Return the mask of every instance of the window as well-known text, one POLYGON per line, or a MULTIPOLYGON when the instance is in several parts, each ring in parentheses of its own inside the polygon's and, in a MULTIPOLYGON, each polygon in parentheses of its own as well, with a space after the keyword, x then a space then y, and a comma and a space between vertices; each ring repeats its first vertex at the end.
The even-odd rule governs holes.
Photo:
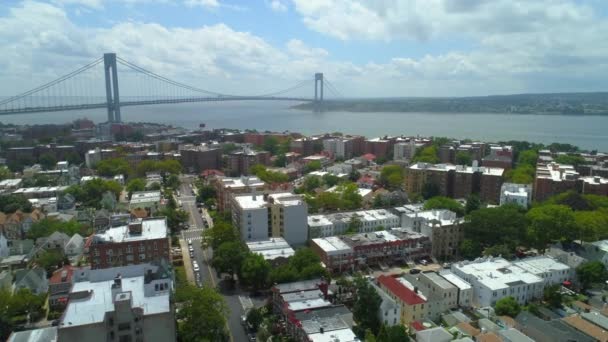
POLYGON ((143 261, 144 260, 146 259, 146 255, 147 254, 143 253, 139 255, 139 259, 143 261))
POLYGON ((129 322, 125 323, 119 323, 118 325, 118 329, 119 331, 130 330, 131 328, 131 326, 129 322))

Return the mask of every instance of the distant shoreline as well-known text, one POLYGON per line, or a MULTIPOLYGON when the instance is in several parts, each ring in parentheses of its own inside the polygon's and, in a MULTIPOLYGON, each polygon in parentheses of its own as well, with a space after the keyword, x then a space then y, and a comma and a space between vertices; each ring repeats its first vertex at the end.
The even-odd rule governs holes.
MULTIPOLYGON (((504 95, 477 97, 443 98, 397 98, 375 99, 332 99, 324 101, 320 110, 328 112, 336 111, 357 112, 365 113, 372 112, 417 113, 439 113, 454 114, 461 113, 472 114, 476 113, 485 114, 544 115, 593 116, 601 116, 608 115, 608 92, 601 93, 573 93, 504 95)), ((303 110, 316 110, 317 103, 312 102, 295 105, 291 108, 303 110)))

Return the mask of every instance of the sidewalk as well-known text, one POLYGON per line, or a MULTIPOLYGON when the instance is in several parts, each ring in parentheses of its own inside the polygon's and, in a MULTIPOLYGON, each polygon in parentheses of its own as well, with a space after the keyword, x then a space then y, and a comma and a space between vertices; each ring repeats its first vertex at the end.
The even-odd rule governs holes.
POLYGON ((186 241, 182 238, 179 239, 180 246, 182 253, 182 257, 187 278, 188 282, 192 284, 192 285, 196 285, 196 283, 193 270, 192 268, 192 264, 188 249, 188 245, 186 241))

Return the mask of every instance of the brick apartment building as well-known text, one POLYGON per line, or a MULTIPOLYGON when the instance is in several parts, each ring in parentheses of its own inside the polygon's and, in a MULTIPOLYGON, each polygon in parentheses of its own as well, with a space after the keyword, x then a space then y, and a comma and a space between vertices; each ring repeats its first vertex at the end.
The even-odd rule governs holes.
POLYGON ((213 169, 220 169, 222 165, 222 153, 220 148, 212 148, 205 146, 187 146, 180 150, 180 158, 183 168, 187 170, 191 170, 198 173, 204 170, 213 169))
POLYGON ((418 163, 410 166, 407 170, 405 178, 405 188, 407 193, 416 193, 421 194, 428 183, 433 184, 438 191, 438 195, 455 198, 466 198, 473 194, 478 194, 483 201, 495 204, 499 203, 500 197, 500 188, 503 182, 504 169, 500 168, 486 167, 478 167, 475 160, 473 166, 469 166, 445 164, 438 164, 418 163))
POLYGON ((149 219, 141 219, 130 222, 128 225, 110 228, 106 230, 95 234, 89 237, 85 245, 85 251, 88 255, 92 269, 100 269, 159 261, 163 259, 170 261, 169 248, 170 250, 169 234, 165 218, 153 218, 149 219))
MULTIPOLYGON (((290 151, 299 154, 304 157, 309 156, 315 154, 315 144, 319 144, 323 145, 319 138, 309 137, 302 137, 304 138, 295 139, 290 142, 290 151)), ((319 152, 321 151, 316 151, 319 152)))
POLYGON ((572 165, 565 165, 551 162, 545 165, 537 165, 537 169, 535 177, 533 197, 535 201, 543 201, 557 194, 568 191, 574 191, 584 194, 592 194, 608 196, 608 179, 600 176, 582 176, 576 171, 572 165))
POLYGON ((274 138, 280 143, 286 142, 288 140, 293 137, 291 135, 282 133, 245 133, 244 138, 244 142, 250 144, 256 145, 258 146, 262 146, 267 138, 274 138))
POLYGON ((384 264, 402 263, 407 261, 425 258, 431 255, 431 243, 428 236, 410 230, 399 228, 389 230, 343 236, 312 239, 310 247, 321 259, 329 271, 335 272, 352 271, 366 265, 370 266, 384 264))
POLYGON ((226 210, 230 210, 231 206, 232 196, 239 194, 250 193, 255 192, 262 193, 266 186, 267 185, 256 176, 242 176, 233 178, 227 177, 216 177, 213 181, 213 185, 216 190, 218 211, 222 212, 226 210))
POLYGON ((271 156, 270 152, 264 151, 255 151, 245 148, 241 151, 234 152, 226 156, 226 173, 232 176, 248 175, 252 166, 259 164, 267 166, 270 165, 270 160, 271 156))
POLYGON ((374 155, 378 158, 387 159, 393 152, 393 148, 395 143, 395 139, 381 138, 372 138, 374 139, 369 139, 365 141, 364 148, 364 152, 365 154, 369 153, 374 155))

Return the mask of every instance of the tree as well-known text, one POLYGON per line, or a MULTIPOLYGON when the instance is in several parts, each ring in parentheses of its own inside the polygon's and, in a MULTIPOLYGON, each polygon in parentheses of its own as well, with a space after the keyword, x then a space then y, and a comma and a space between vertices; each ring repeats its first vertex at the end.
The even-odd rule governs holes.
POLYGON ((175 174, 171 174, 166 178, 165 185, 165 186, 169 187, 173 189, 178 189, 181 183, 178 176, 175 174))
POLYGON ((260 311, 262 310, 255 308, 253 308, 248 311, 246 318, 248 324, 249 323, 252 327, 254 331, 257 331, 259 327, 263 321, 264 317, 260 311))
POLYGON ((268 261, 266 261, 262 255, 255 253, 248 253, 242 263, 241 270, 241 279, 244 284, 251 286, 255 290, 257 290, 264 287, 267 283, 271 268, 271 266, 268 261))
POLYGON ((75 220, 72 220, 65 222, 52 218, 47 218, 42 219, 37 222, 33 223, 31 227, 27 232, 27 237, 34 240, 39 238, 48 236, 55 232, 61 232, 67 234, 65 235, 71 236, 77 233, 83 236, 86 236, 88 232, 88 228, 86 225, 82 224, 75 220))
POLYGON ((538 155, 537 151, 533 150, 524 150, 519 153, 518 160, 518 166, 525 165, 531 166, 533 168, 537 165, 538 155))
POLYGON ((0 195, 0 211, 7 214, 16 212, 18 210, 28 213, 32 211, 32 204, 22 195, 16 195, 10 194, 12 195, 0 195))
POLYGON ((83 184, 70 186, 70 187, 64 191, 73 195, 77 201, 81 202, 88 207, 101 208, 100 200, 105 192, 109 191, 114 194, 115 198, 118 198, 122 190, 122 186, 117 182, 112 180, 108 181, 97 178, 92 180, 88 181, 83 184))
POLYGON ((574 167, 578 167, 579 165, 586 164, 585 158, 579 155, 559 155, 554 161, 560 164, 573 165, 574 167))
POLYGON ((384 325, 382 326, 378 335, 376 339, 377 342, 407 342, 411 340, 408 335, 404 325, 398 324, 397 325, 389 326, 384 325))
POLYGON ((608 273, 603 263, 599 261, 589 261, 591 262, 586 262, 578 266, 576 269, 577 276, 583 288, 588 288, 591 284, 596 283, 604 283, 608 278, 608 273))
POLYGON ((380 328, 381 323, 377 313, 382 302, 381 298, 373 287, 364 279, 360 277, 355 278, 356 294, 352 311, 353 313, 353 317, 362 331, 370 329, 373 334, 377 334, 380 328))
POLYGON ((465 207, 465 213, 468 214, 476 210, 480 209, 481 205, 481 201, 478 195, 474 194, 471 194, 467 199, 465 207))
POLYGON ((332 187, 340 183, 341 179, 337 176, 329 173, 322 176, 323 183, 328 187, 332 187))
POLYGON ((367 329, 366 331, 365 329, 365 334, 364 341, 367 342, 377 342, 377 341, 373 332, 371 329, 367 329))
POLYGON ((8 179, 13 177, 13 173, 10 170, 10 169, 5 166, 0 166, 0 180, 3 180, 8 179))
POLYGON ((461 256, 465 259, 466 259, 470 260, 475 259, 481 255, 482 250, 480 245, 479 242, 471 239, 465 239, 460 243, 459 247, 459 251, 461 256))
POLYGON ((546 245, 551 241, 563 239, 567 241, 571 241, 578 237, 574 216, 572 209, 563 205, 553 205, 545 205, 531 209, 526 215, 528 222, 528 236, 532 245, 542 253, 545 249, 546 245))
POLYGON ((427 200, 424 204, 424 210, 442 209, 446 209, 456 213, 460 217, 464 215, 465 211, 462 205, 457 201, 453 199, 446 197, 441 196, 437 196, 427 200))
POLYGON ((402 167, 398 165, 387 165, 382 168, 380 176, 380 181, 383 186, 390 189, 397 189, 402 187, 404 178, 404 171, 402 167))
POLYGON ((551 307, 556 308, 560 308, 562 305, 562 300, 563 300, 561 291, 560 290, 561 286, 560 284, 557 284, 546 287, 543 291, 543 300, 548 303, 551 307))
POLYGON ((501 244, 517 245, 526 239, 526 218, 522 208, 516 205, 504 205, 496 208, 484 208, 474 211, 465 217, 465 225, 464 230, 465 234, 465 238, 478 242, 481 246, 491 246, 501 244))
POLYGON ((197 200, 200 202, 204 202, 209 199, 211 198, 215 198, 217 194, 216 193, 216 189, 213 187, 209 185, 204 185, 200 187, 199 186, 198 196, 197 200))
POLYGON ((422 162, 434 164, 438 163, 440 161, 438 155, 438 150, 437 148, 434 144, 433 146, 429 146, 422 149, 416 151, 416 154, 413 159, 412 163, 422 162))
POLYGON ((130 169, 131 169, 127 161, 123 158, 115 158, 109 159, 99 161, 95 166, 98 174, 102 176, 111 177, 118 175, 122 175, 129 174, 130 169))
POLYGON ((273 163, 274 166, 277 167, 285 167, 287 164, 287 158, 285 154, 284 153, 276 156, 276 158, 273 163))
POLYGON ((130 199, 133 193, 133 192, 144 191, 146 187, 146 182, 144 179, 140 178, 134 178, 129 181, 126 186, 126 191, 127 189, 129 197, 130 199))
POLYGON ((176 209, 168 206, 158 212, 158 216, 165 216, 167 220, 167 223, 170 229, 175 232, 184 224, 188 221, 189 217, 189 213, 184 210, 180 209, 176 209))
POLYGON ((319 170, 322 168, 321 162, 317 160, 314 160, 309 162, 304 166, 303 171, 304 173, 308 173, 319 170))
POLYGON ((264 150, 270 152, 274 156, 277 152, 279 143, 277 138, 273 136, 266 136, 264 139, 262 147, 264 150))
POLYGON ((57 160, 54 155, 49 153, 45 153, 39 157, 39 162, 44 169, 47 170, 53 169, 56 165, 57 164, 57 160))
POLYGON ((206 245, 211 247, 214 251, 222 244, 226 242, 235 241, 240 239, 236 229, 229 223, 216 220, 214 226, 211 228, 204 230, 203 235, 203 240, 206 245))
POLYGON ((312 193, 315 189, 319 188, 322 184, 321 180, 322 179, 317 176, 309 176, 311 175, 304 177, 304 181, 302 186, 304 191, 308 193, 312 193))
POLYGON ((499 299, 496 303, 495 308, 495 313, 500 316, 504 315, 512 317, 516 317, 519 313, 521 311, 521 307, 513 297, 510 296, 499 299))
POLYGON ((534 182, 535 168, 529 165, 523 164, 514 169, 508 171, 505 175, 506 179, 512 183, 523 184, 530 184, 534 182))
POLYGON ((471 165, 472 163, 472 158, 470 153, 463 151, 458 151, 455 156, 455 161, 457 165, 471 165))
POLYGON ((512 259, 513 257, 514 251, 514 247, 511 246, 506 244, 498 244, 486 248, 483 254, 486 256, 501 256, 508 260, 512 259))
POLYGON ((36 258, 36 262, 40 267, 44 268, 47 273, 50 274, 56 269, 62 267, 64 258, 63 254, 57 250, 49 250, 42 253, 36 258))
POLYGON ((575 223, 577 227, 576 229, 579 233, 579 238, 583 241, 596 241, 608 238, 608 210, 604 209, 592 211, 575 211, 574 214, 575 223))
POLYGON ((189 286, 185 290, 187 299, 182 305, 178 313, 179 327, 179 336, 182 341, 228 341, 228 334, 226 330, 226 317, 228 317, 229 310, 222 296, 213 288, 206 286, 200 288, 189 286))
POLYGON ((229 242, 224 242, 213 252, 212 265, 219 273, 228 273, 232 277, 236 273, 240 273, 241 267, 245 258, 246 252, 246 248, 241 241, 233 241, 229 242))

